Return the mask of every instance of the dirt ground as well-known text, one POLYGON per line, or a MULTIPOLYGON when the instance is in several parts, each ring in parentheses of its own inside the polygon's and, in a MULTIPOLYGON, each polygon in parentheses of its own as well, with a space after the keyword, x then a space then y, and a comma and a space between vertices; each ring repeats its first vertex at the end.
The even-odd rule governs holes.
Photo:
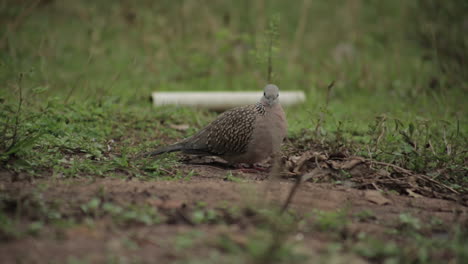
MULTIPOLYGON (((135 179, 83 179, 67 180, 55 179, 28 181, 1 181, 0 186, 2 192, 15 195, 20 200, 26 200, 39 190, 37 186, 41 186, 40 199, 46 203, 59 202, 61 217, 77 219, 77 224, 64 228, 48 225, 44 225, 39 234, 23 236, 15 239, 3 239, 0 243, 0 263, 116 263, 111 261, 115 256, 133 263, 169 263, 194 257, 202 259, 208 257, 213 248, 223 252, 215 243, 220 236, 228 236, 242 245, 250 232, 259 220, 250 208, 261 208, 280 207, 287 198, 295 182, 291 179, 269 179, 267 172, 257 173, 232 172, 238 181, 233 181, 226 178, 228 171, 218 167, 199 165, 183 165, 181 169, 194 171, 196 175, 187 180, 165 181, 142 181, 135 179), (164 220, 158 224, 147 225, 135 223, 119 225, 109 216, 95 217, 92 225, 86 224, 80 208, 94 197, 116 204, 143 204, 157 208, 160 213, 164 215, 164 220), (203 208, 216 209, 223 221, 195 223, 189 217, 203 203, 203 208), (195 230, 203 235, 194 238, 190 246, 181 246, 181 237, 190 235, 195 230), (227 212, 226 205, 240 207, 240 212, 237 216, 227 212)), ((372 190, 361 190, 337 184, 304 182, 297 190, 290 205, 290 209, 302 217, 316 210, 327 211, 345 210, 347 215, 354 215, 366 210, 374 212, 366 221, 352 221, 345 226, 347 236, 354 236, 363 231, 385 239, 388 227, 395 227, 401 213, 409 213, 424 222, 429 222, 436 218, 449 225, 466 222, 468 208, 454 201, 417 196, 417 198, 372 190)), ((301 244, 299 250, 310 256, 323 254, 332 238, 314 230, 299 228, 292 239, 301 244)), ((345 259, 354 263, 368 263, 365 259, 355 256, 345 259)), ((18 211, 19 203, 11 205, 11 212, 18 211)), ((23 222, 34 220, 35 216, 31 213, 23 222)), ((26 206, 23 201, 23 214, 28 215, 26 206)))

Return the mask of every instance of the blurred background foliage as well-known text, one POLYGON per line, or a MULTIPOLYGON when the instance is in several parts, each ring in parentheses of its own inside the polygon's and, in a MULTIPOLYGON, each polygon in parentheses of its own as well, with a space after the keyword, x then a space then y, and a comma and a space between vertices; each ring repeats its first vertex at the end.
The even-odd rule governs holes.
POLYGON ((21 82, 26 106, 40 105, 53 100, 58 103, 102 102, 109 99, 120 105, 149 106, 148 99, 151 92, 158 90, 260 90, 267 82, 268 25, 273 21, 276 25, 273 52, 273 82, 285 90, 304 90, 308 96, 307 105, 288 109, 292 131, 314 127, 310 120, 319 112, 326 113, 333 126, 347 121, 350 126, 367 128, 379 114, 405 120, 446 120, 465 129, 467 112, 467 84, 468 2, 464 0, 421 0, 413 1, 341 0, 319 1, 248 0, 230 1, 184 0, 139 1, 45 0, 0 0, 0 96, 2 101, 15 102, 18 96, 18 80, 21 72, 24 76, 21 82), (335 85, 327 96, 327 87, 332 81, 335 85))
POLYGON ((416 98, 423 94, 452 90, 467 91, 468 2, 463 0, 378 1, 374 0, 288 1, 244 0, 236 1, 178 0, 148 1, 81 1, 27 0, 19 1, 3 0, 0 7, 1 27, 1 71, 2 97, 20 72, 29 73, 28 87, 42 86, 46 96, 60 96, 72 100, 118 96, 130 101, 145 98, 153 90, 221 90, 225 89, 244 90, 260 89, 266 82, 265 52, 267 48, 265 30, 269 20, 276 16, 279 24, 274 59, 274 81, 284 89, 299 89, 315 93, 332 81, 337 82, 333 92, 338 98, 347 96, 351 93, 388 93, 392 96, 416 98))

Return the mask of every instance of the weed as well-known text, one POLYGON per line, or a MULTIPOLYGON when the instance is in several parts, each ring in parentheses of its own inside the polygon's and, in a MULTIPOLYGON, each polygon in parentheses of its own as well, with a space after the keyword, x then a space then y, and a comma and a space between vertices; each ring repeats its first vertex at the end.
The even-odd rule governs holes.
POLYGON ((80 206, 80 207, 85 214, 91 216, 95 219, 103 216, 107 214, 112 217, 113 221, 120 225, 139 224, 152 225, 161 223, 163 220, 162 216, 158 213, 157 209, 148 205, 131 204, 123 207, 109 202, 103 202, 98 198, 93 198, 85 204, 80 206))
POLYGON ((238 183, 243 182, 243 180, 242 179, 237 177, 232 174, 232 171, 228 171, 225 178, 223 179, 226 181, 228 181, 238 183))
MULTIPOLYGON (((449 237, 443 238, 431 237, 425 237, 417 233, 405 233, 403 240, 401 238, 395 241, 383 241, 377 238, 369 236, 360 236, 357 243, 352 246, 353 251, 371 261, 375 261, 387 263, 439 263, 434 260, 434 256, 441 254, 455 255, 457 261, 463 260, 461 263, 466 259, 466 239, 462 238, 464 233, 457 227, 456 232, 449 237), (396 241, 399 241, 397 245, 396 241)), ((407 214, 402 218, 407 219, 407 214)), ((414 223, 414 219, 408 221, 414 223)))
POLYGON ((8 240, 16 238, 20 236, 20 233, 15 224, 14 220, 5 214, 1 212, 0 213, 0 239, 3 240, 8 240))
POLYGON ((355 216, 359 221, 363 222, 372 221, 370 220, 375 220, 376 218, 375 214, 370 210, 366 209, 363 210, 354 214, 354 218, 355 216))
POLYGON ((33 235, 38 235, 41 230, 44 226, 44 223, 39 221, 36 221, 31 223, 28 228, 28 233, 32 234, 33 235))
POLYGON ((186 232, 178 235, 175 240, 175 246, 176 250, 185 250, 193 246, 203 235, 202 231, 195 230, 194 231, 186 232))
POLYGON ((194 210, 193 209, 191 220, 196 224, 210 223, 213 224, 221 221, 222 219, 219 210, 211 209, 206 207, 206 203, 202 201, 198 201, 194 210))
POLYGON ((329 211, 330 212, 324 211, 315 210, 312 214, 314 217, 314 224, 317 229, 323 231, 339 231, 337 232, 343 231, 345 227, 348 222, 345 210, 329 211))
POLYGON ((278 239, 274 234, 267 230, 259 230, 251 234, 245 239, 246 243, 241 245, 237 242, 228 236, 220 236, 218 243, 219 247, 228 254, 228 258, 247 263, 303 263, 308 257, 296 251, 295 244, 289 241, 277 240, 278 239), (272 245, 276 245, 273 251, 272 249, 272 245), (237 255, 237 258, 232 257, 237 255))
POLYGON ((419 219, 416 218, 407 213, 403 213, 399 215, 399 220, 402 228, 409 230, 416 231, 420 229, 421 229, 421 224, 419 220, 419 219))
POLYGON ((97 218, 100 212, 99 208, 101 204, 101 200, 98 198, 93 198, 85 204, 81 205, 80 207, 82 211, 86 214, 90 214, 95 218, 97 218))
POLYGON ((393 242, 389 242, 383 241, 376 239, 366 238, 365 241, 358 243, 354 246, 354 250, 357 254, 362 256, 372 261, 385 261, 385 263, 400 263, 400 258, 399 258, 402 254, 401 249, 393 242))
POLYGON ((5 162, 11 159, 16 153, 29 150, 36 142, 43 133, 41 129, 30 131, 26 131, 26 128, 28 120, 23 120, 23 104, 24 100, 23 96, 23 73, 20 73, 17 83, 18 93, 18 102, 15 110, 11 109, 13 107, 9 105, 2 105, 0 123, 0 129, 2 132, 0 135, 0 162, 5 162), (12 118, 7 114, 10 114, 14 117, 12 118))

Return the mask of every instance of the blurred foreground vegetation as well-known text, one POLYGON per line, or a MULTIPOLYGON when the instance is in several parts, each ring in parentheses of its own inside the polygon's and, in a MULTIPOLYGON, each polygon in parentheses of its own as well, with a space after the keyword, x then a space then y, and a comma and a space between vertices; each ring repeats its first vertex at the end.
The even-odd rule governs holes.
POLYGON ((364 0, 342 1, 207 1, 198 0, 172 1, 4 1, 0 2, 0 41, 1 159, 6 169, 39 174, 48 171, 77 175, 103 174, 129 164, 127 157, 160 143, 164 138, 179 139, 192 133, 213 118, 215 114, 200 110, 177 108, 153 108, 148 101, 149 93, 156 90, 260 90, 266 83, 269 36, 274 35, 273 56, 273 80, 282 90, 303 90, 309 97, 304 105, 287 109, 291 139, 304 139, 327 144, 336 149, 351 149, 352 153, 396 164, 406 168, 438 177, 458 189, 466 187, 467 138, 467 43, 468 3, 462 0, 441 1, 378 1, 364 0), (189 123, 190 129, 186 133, 170 129, 167 124, 189 123), (110 142, 122 142, 109 157, 110 142), (269 35, 267 28, 272 21, 276 26, 269 35))

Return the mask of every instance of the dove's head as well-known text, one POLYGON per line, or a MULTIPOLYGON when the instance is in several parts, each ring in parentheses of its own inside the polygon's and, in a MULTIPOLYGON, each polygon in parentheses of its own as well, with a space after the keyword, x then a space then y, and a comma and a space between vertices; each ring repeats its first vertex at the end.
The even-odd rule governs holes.
POLYGON ((279 100, 278 98, 279 96, 279 89, 276 85, 272 84, 267 84, 264 89, 264 93, 262 99, 261 98, 261 103, 265 105, 272 106, 280 101, 279 100))

